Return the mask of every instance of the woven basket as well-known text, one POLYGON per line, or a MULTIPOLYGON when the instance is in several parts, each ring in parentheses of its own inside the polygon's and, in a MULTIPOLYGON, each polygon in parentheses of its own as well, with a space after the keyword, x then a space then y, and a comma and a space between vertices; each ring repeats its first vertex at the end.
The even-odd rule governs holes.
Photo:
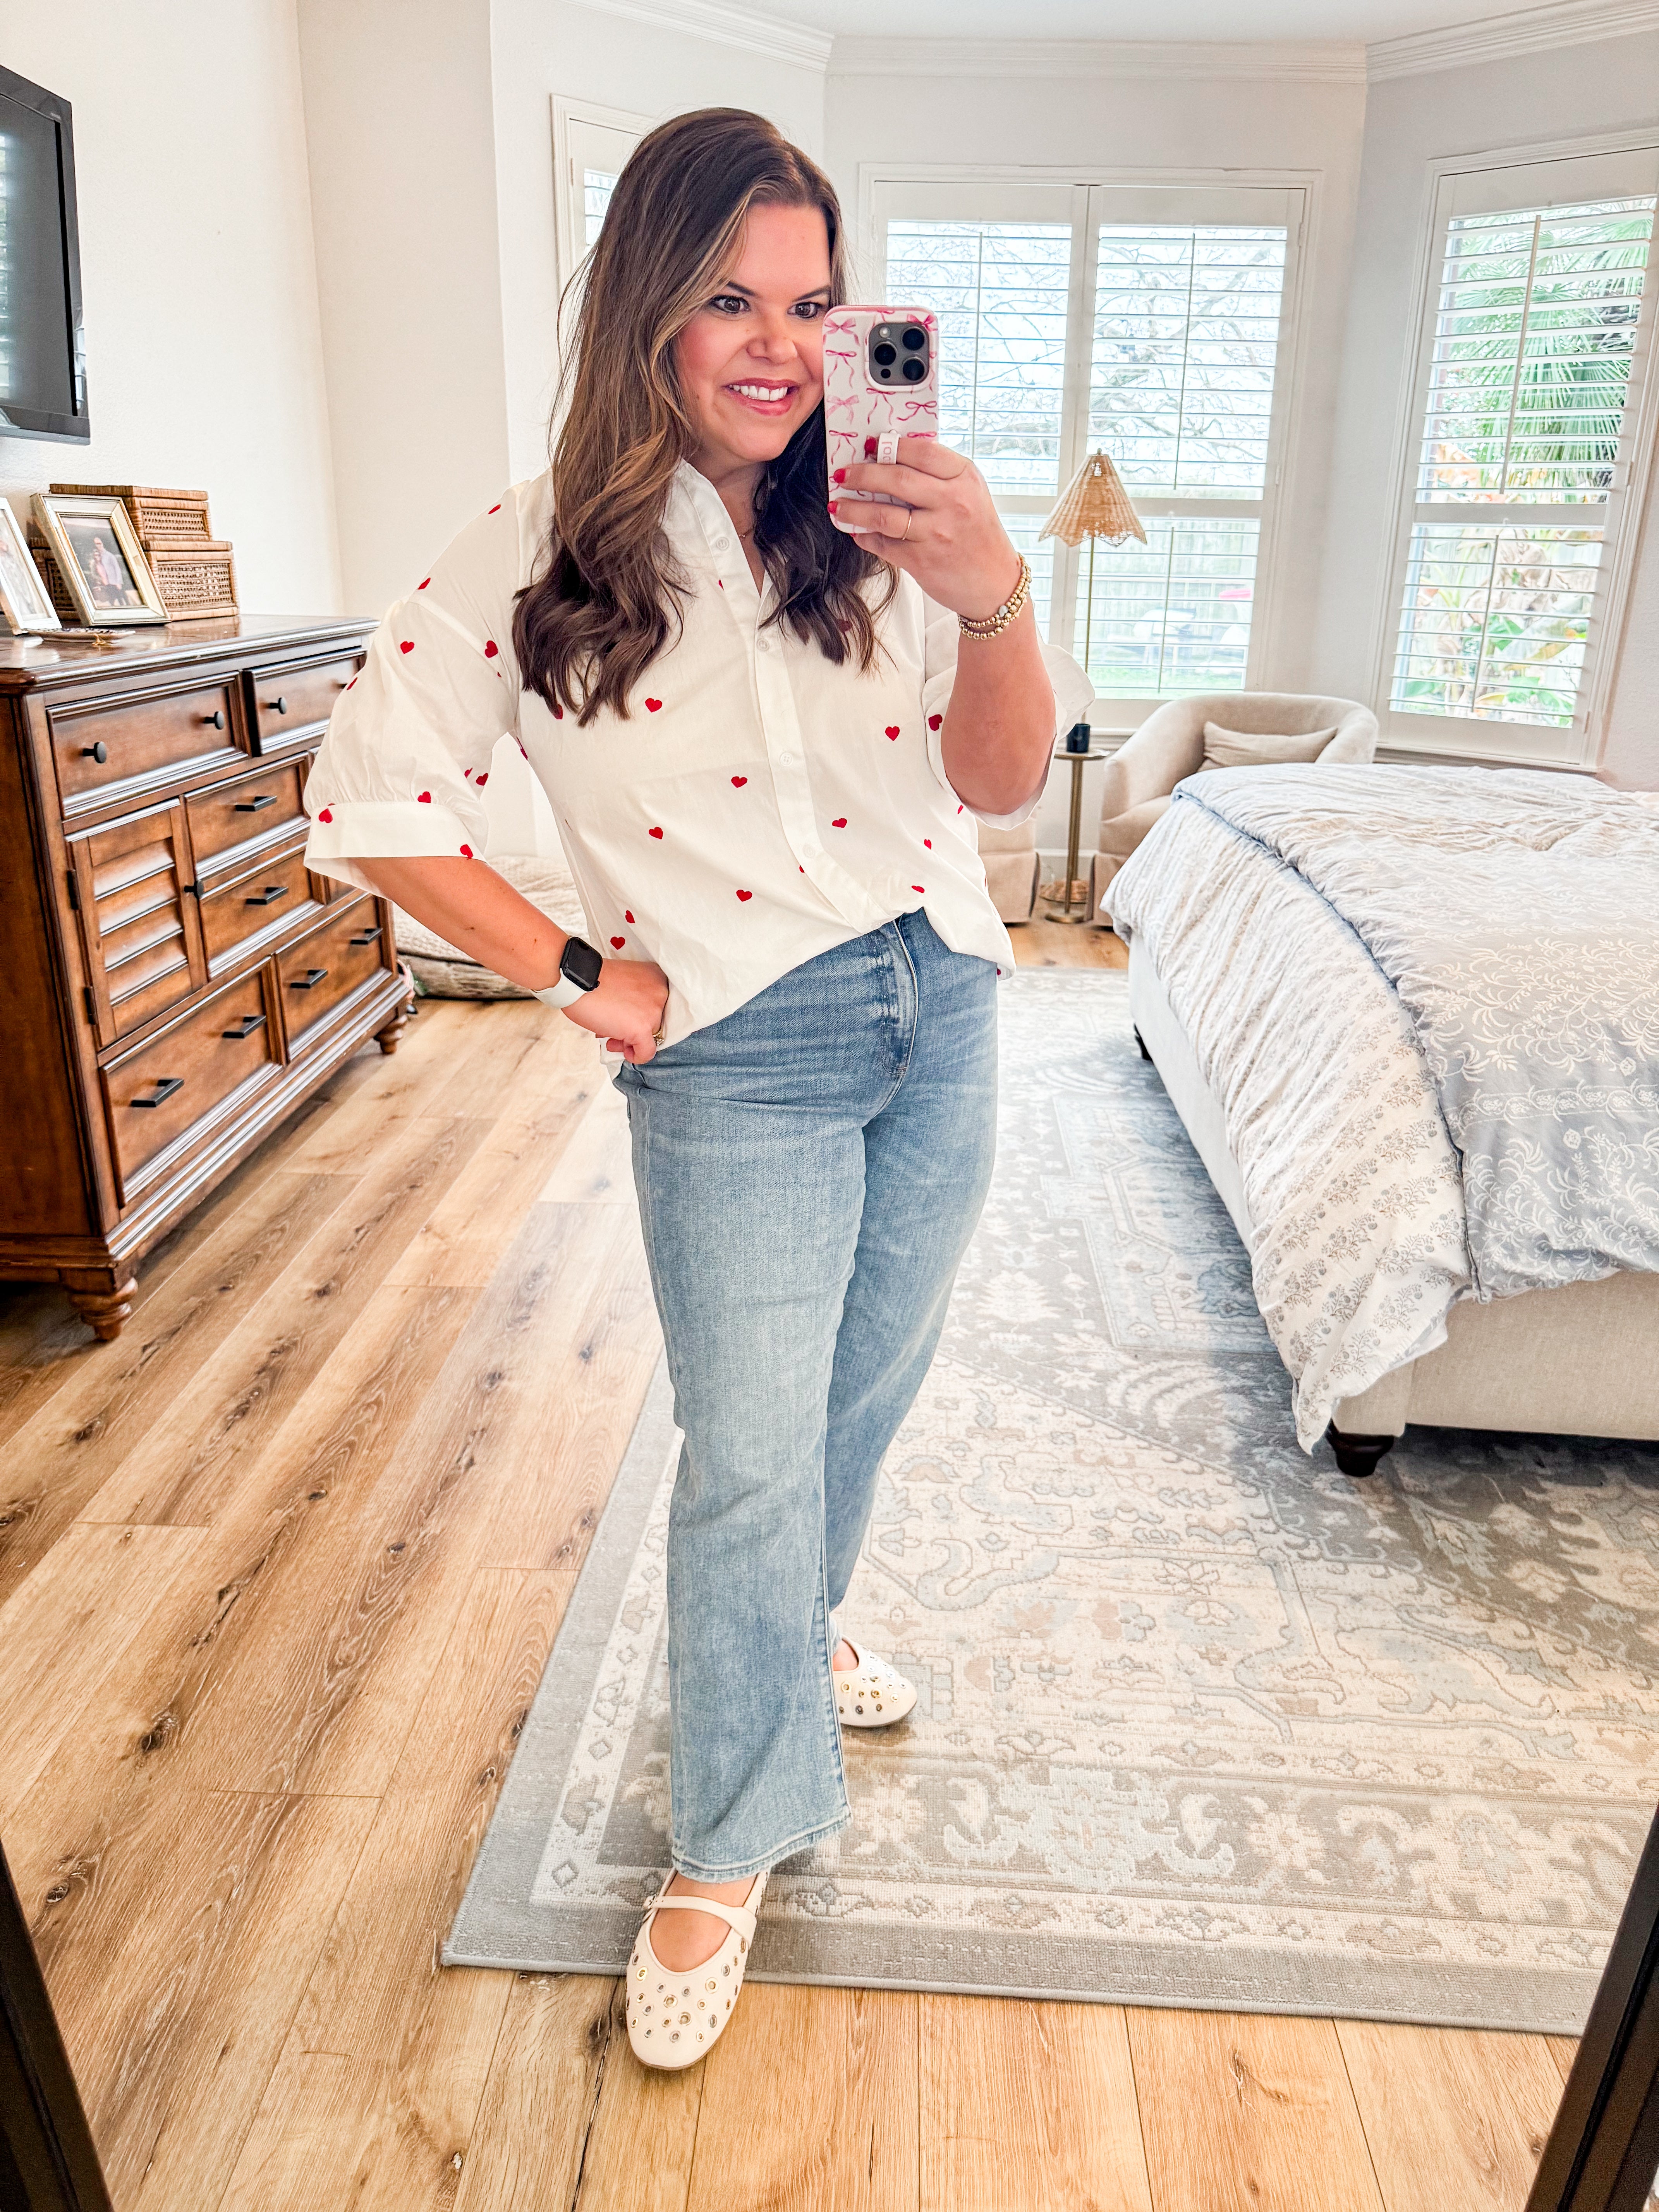
POLYGON ((204 491, 136 485, 52 483, 53 494, 118 497, 127 508, 170 622, 185 623, 232 617, 238 611, 232 545, 211 536, 208 495, 204 491))

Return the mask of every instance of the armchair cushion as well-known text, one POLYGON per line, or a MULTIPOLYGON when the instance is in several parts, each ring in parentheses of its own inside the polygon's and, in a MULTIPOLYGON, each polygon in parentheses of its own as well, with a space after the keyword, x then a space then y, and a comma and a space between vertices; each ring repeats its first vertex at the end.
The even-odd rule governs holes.
POLYGON ((1239 732, 1207 720, 1204 726, 1201 770, 1254 765, 1313 762, 1320 757, 1328 744, 1336 736, 1336 725, 1304 735, 1239 732))
POLYGON ((1165 794, 1143 803, 1101 824, 1099 850, 1120 860, 1128 858, 1158 820, 1172 805, 1172 796, 1165 794))

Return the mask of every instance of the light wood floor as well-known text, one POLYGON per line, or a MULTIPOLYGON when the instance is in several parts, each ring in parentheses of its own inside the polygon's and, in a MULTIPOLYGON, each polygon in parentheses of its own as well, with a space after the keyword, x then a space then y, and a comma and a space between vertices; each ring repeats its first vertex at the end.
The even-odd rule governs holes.
MULTIPOLYGON (((790 2206, 836 2212, 1519 2212, 1571 2051, 1542 2039, 1292 2019, 754 1985, 711 2058, 679 2078, 645 2075, 630 2058, 613 1982, 438 1969, 435 1960, 657 1354, 618 1109, 590 1042, 534 1004, 425 1006, 395 1059, 362 1054, 142 1271, 139 1302, 120 1341, 95 1346, 52 1289, 0 1292, 0 1832, 15 1870, 120 2211, 740 2212, 790 2206)), ((1115 939, 1059 923, 1015 932, 1022 963, 1121 964, 1115 939)))

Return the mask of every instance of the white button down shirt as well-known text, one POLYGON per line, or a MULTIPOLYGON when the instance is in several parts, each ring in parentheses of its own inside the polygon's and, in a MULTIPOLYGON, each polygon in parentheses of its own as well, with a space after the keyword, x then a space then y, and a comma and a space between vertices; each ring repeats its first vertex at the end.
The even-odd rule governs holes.
MULTIPOLYGON (((489 855, 482 793, 497 738, 514 735, 552 805, 592 940, 605 956, 654 959, 671 981, 663 1031, 669 1043, 721 1018, 802 962, 919 908, 951 949, 1011 965, 1008 937, 988 897, 972 822, 945 775, 939 732, 955 674, 958 624, 904 575, 878 628, 884 650, 868 675, 850 660, 838 667, 785 626, 762 628, 774 593, 758 592, 735 530, 713 485, 684 464, 671 489, 663 527, 685 584, 684 626, 648 668, 626 717, 603 712, 584 729, 521 684, 511 642, 514 599, 544 561, 552 517, 548 477, 516 488, 459 536, 422 583, 386 617, 360 673, 340 699, 307 787, 308 866, 364 887, 356 860, 393 856, 489 855)), ((1048 651, 1058 728, 1076 720, 1092 695, 1067 656, 1048 651)), ((1030 815, 1037 793, 1015 815, 987 818, 1011 826, 1030 815)))

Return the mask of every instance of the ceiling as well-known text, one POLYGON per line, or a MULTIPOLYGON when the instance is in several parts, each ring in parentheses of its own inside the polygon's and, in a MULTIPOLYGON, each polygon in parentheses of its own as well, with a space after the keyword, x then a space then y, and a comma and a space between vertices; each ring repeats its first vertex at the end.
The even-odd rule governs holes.
POLYGON ((1374 41, 1520 11, 1484 0, 1164 0, 1150 10, 1142 0, 1026 0, 1014 11, 1005 0, 767 0, 765 14, 823 31, 864 36, 1003 38, 1125 41, 1374 41))

